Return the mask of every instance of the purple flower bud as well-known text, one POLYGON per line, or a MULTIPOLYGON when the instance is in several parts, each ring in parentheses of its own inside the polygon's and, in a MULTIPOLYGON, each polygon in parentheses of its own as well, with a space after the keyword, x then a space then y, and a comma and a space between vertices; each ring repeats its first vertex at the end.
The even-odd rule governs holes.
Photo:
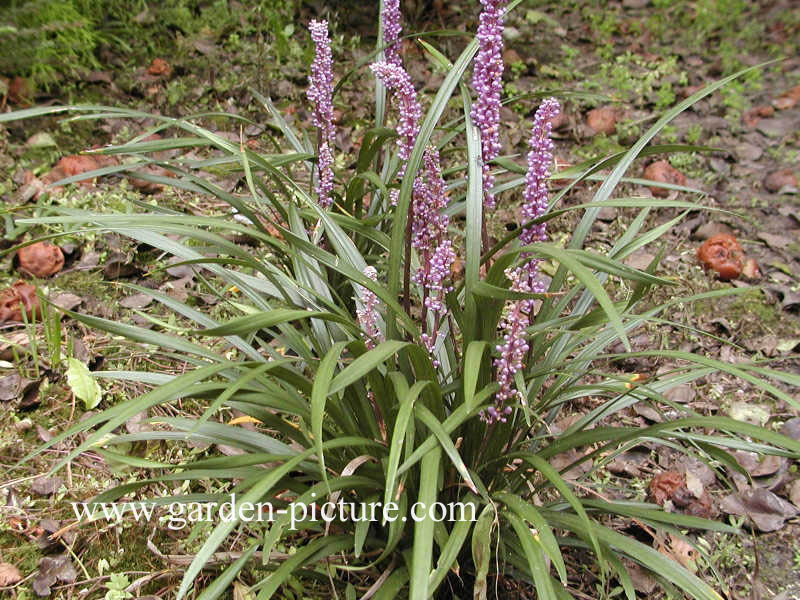
MULTIPOLYGON (((455 259, 455 252, 450 241, 447 237, 448 217, 441 212, 447 205, 446 185, 442 177, 438 151, 433 147, 427 147, 423 157, 423 168, 421 174, 415 180, 412 191, 412 200, 414 209, 412 227, 412 246, 416 249, 419 256, 420 266, 412 277, 412 281, 420 285, 423 293, 423 319, 427 318, 428 312, 432 313, 434 324, 430 332, 423 333, 422 340, 429 352, 433 351, 438 333, 438 326, 442 318, 446 313, 445 296, 452 289, 445 283, 450 275, 451 267, 455 259)), ((424 322, 422 327, 427 328, 428 324, 424 322)), ((434 367, 438 365, 434 359, 434 367)))
POLYGON ((481 149, 483 168, 483 186, 485 193, 484 204, 487 209, 493 209, 495 205, 494 196, 488 192, 493 187, 494 179, 490 171, 488 163, 499 155, 501 148, 499 133, 502 84, 502 77, 504 66, 502 57, 503 45, 503 18, 507 0, 481 0, 483 9, 480 15, 477 36, 479 47, 475 58, 472 85, 476 98, 471 109, 471 118, 481 133, 481 149))
POLYGON ((398 155, 403 163, 400 172, 399 177, 403 176, 405 169, 405 165, 409 157, 419 131, 419 122, 422 116, 422 110, 417 97, 417 93, 408 74, 401 66, 384 61, 371 64, 371 69, 378 79, 389 89, 393 92, 393 99, 398 109, 399 114, 396 128, 399 138, 397 142, 398 148, 398 155))
POLYGON ((315 57, 312 63, 307 96, 312 105, 311 121, 318 129, 318 176, 315 188, 320 206, 327 208, 332 204, 333 176, 332 166, 334 161, 333 154, 335 133, 333 123, 332 89, 332 57, 328 35, 328 24, 326 20, 320 21, 312 20, 308 26, 315 46, 315 57))
POLYGON ((383 39, 386 45, 384 52, 385 61, 390 64, 400 67, 402 67, 402 61, 399 54, 399 37, 401 30, 401 16, 399 0, 384 0, 383 9, 381 16, 383 39))
MULTIPOLYGON (((554 145, 551 138, 552 120, 560 114, 560 103, 554 98, 549 98, 544 100, 536 112, 529 142, 528 169, 525 179, 526 184, 523 193, 524 203, 522 209, 522 216, 527 221, 540 217, 546 212, 548 205, 548 192, 546 183, 553 160, 553 151, 554 145)), ((520 233, 520 241, 524 244, 528 244, 545 239, 545 224, 538 224, 525 229, 520 233)))
MULTIPOLYGON (((383 338, 378 325, 378 308, 379 301, 376 295, 365 287, 359 286, 359 294, 362 306, 356 312, 358 321, 366 337, 365 343, 367 347, 371 349, 375 346, 375 342, 382 342, 383 338)), ((374 281, 377 281, 377 272, 375 268, 371 266, 366 266, 363 272, 365 276, 374 281)))
MULTIPOLYGON (((521 392, 516 389, 514 376, 523 366, 529 347, 526 338, 526 328, 530 325, 534 306, 533 300, 514 300, 507 306, 500 324, 504 342, 495 346, 500 355, 494 362, 500 388, 495 397, 495 407, 499 409, 512 400, 526 401, 521 392)), ((560 106, 557 100, 550 98, 543 101, 536 113, 529 142, 528 167, 522 213, 526 221, 536 218, 544 214, 548 206, 546 182, 553 158, 553 143, 550 137, 553 118, 559 114, 560 106)), ((545 291, 543 282, 538 279, 538 260, 524 257, 521 266, 504 271, 511 282, 511 290, 529 293, 541 293, 545 291)), ((528 227, 521 232, 520 241, 527 245, 545 239, 545 228, 543 224, 528 227)), ((488 423, 505 422, 505 418, 487 410, 481 418, 488 423)), ((506 405, 501 411, 506 415, 511 414, 511 407, 506 405)))

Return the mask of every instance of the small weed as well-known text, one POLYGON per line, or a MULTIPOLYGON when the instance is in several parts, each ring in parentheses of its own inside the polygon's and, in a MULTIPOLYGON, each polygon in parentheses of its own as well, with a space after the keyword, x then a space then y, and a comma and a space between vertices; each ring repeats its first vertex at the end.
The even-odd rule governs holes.
POLYGON ((697 144, 700 140, 703 134, 703 130, 701 125, 697 124, 691 124, 687 129, 684 135, 684 138, 687 144, 697 144))

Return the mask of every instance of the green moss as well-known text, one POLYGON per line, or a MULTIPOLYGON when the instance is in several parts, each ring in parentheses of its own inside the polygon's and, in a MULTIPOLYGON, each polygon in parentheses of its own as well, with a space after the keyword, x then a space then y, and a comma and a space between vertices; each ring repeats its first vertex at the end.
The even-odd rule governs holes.
POLYGON ((8 25, 0 31, 0 72, 27 77, 36 84, 48 87, 57 81, 60 75, 74 73, 78 70, 99 67, 94 52, 100 38, 88 17, 71 1, 56 2, 45 0, 26 2, 5 10, 3 22, 8 25))
POLYGON ((772 305, 767 304, 761 290, 753 290, 733 300, 727 310, 728 316, 740 319, 755 318, 764 325, 764 327, 772 328, 778 325, 781 320, 781 314, 779 309, 772 305))
POLYGON ((22 534, 13 533, 5 523, 0 530, 0 548, 3 548, 3 561, 9 563, 14 564, 20 572, 26 574, 34 571, 42 555, 36 544, 25 540, 22 534))
POLYGON ((786 315, 781 312, 780 308, 767 302, 762 290, 755 288, 735 297, 700 302, 695 305, 695 312, 697 316, 712 315, 723 317, 728 320, 735 329, 737 338, 742 339, 776 333, 782 328, 786 326, 786 315))

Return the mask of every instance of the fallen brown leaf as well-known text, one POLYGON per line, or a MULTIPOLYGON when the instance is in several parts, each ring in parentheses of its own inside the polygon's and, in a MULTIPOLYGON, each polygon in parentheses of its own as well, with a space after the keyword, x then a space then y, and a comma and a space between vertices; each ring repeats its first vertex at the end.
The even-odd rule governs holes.
POLYGON ((763 532, 769 532, 778 530, 782 528, 786 519, 791 518, 800 513, 800 509, 766 489, 751 487, 730 495, 722 500, 720 507, 725 513, 749 517, 757 529, 763 532))
POLYGON ((160 58, 154 58, 147 70, 147 74, 155 76, 169 76, 171 73, 171 68, 168 63, 164 60, 160 58))
POLYGON ((685 479, 683 475, 674 471, 666 471, 657 475, 653 478, 648 486, 648 493, 650 497, 656 504, 663 505, 666 500, 669 499, 676 490, 685 485, 685 479))
POLYGON ((0 565, 0 587, 8 587, 16 584, 22 580, 22 576, 17 567, 9 563, 2 562, 0 565))

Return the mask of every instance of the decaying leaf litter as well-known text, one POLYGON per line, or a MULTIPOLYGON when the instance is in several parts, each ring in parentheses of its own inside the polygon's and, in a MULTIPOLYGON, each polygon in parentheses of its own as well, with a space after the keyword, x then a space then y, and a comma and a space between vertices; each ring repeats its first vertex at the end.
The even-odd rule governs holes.
MULTIPOLYGON (((744 294, 692 307, 678 307, 668 318, 687 327, 655 327, 630 334, 634 351, 658 347, 686 348, 726 362, 759 357, 799 374, 800 326, 800 205, 797 178, 800 114, 797 90, 800 72, 796 46, 798 23, 784 3, 757 3, 740 17, 758 21, 759 31, 741 33, 748 55, 726 45, 726 23, 710 27, 704 47, 681 45, 680 34, 656 26, 656 12, 678 10, 646 2, 622 2, 601 8, 591 5, 540 6, 514 15, 507 53, 507 98, 532 90, 564 89, 593 95, 566 95, 566 118, 557 130, 557 153, 565 166, 583 162, 587 146, 598 156, 619 150, 668 98, 679 98, 735 66, 788 55, 736 89, 705 100, 677 118, 659 142, 707 145, 714 151, 641 159, 626 190, 632 195, 680 197, 682 186, 704 191, 703 204, 720 212, 695 211, 659 241, 662 245, 630 255, 629 265, 642 268, 663 250, 661 274, 696 292, 727 286, 750 287, 744 294), (696 248, 715 236, 732 236, 740 250, 739 270, 721 275, 698 264, 696 248), (592 76, 597 62, 615 65, 604 80, 592 76), (645 73, 654 64, 661 77, 650 81, 645 73), (700 336, 692 328, 712 333, 714 337, 700 336)), ((93 392, 71 385, 67 366, 55 368, 53 322, 61 331, 58 341, 88 370, 145 362, 156 372, 179 372, 186 367, 176 356, 150 355, 146 350, 98 334, 53 310, 36 311, 32 285, 46 298, 66 300, 67 308, 157 329, 164 326, 131 283, 214 308, 220 300, 200 269, 171 265, 155 250, 111 235, 96 235, 93 239, 56 237, 47 248, 4 256, 3 287, 27 309, 2 315, 2 451, 4 467, 72 420, 85 418, 93 392)), ((642 444, 606 461, 594 476, 608 479, 603 493, 609 498, 649 498, 676 511, 738 516, 757 531, 777 533, 737 541, 709 539, 711 557, 736 543, 744 553, 759 552, 759 579, 775 594, 798 575, 799 547, 783 542, 797 532, 798 489, 796 465, 783 458, 734 453, 736 464, 713 469, 679 461, 666 450, 642 444), (732 480, 736 493, 723 492, 722 479, 732 480)), ((170 175, 156 164, 136 168, 143 178, 118 179, 125 161, 99 161, 75 154, 89 148, 153 135, 154 121, 146 117, 125 125, 109 119, 68 131, 53 120, 10 125, 2 134, 5 210, 15 217, 46 214, 48 205, 130 207, 136 202, 155 202, 203 214, 220 209, 201 195, 167 190, 162 180, 170 175), (109 173, 47 196, 47 183, 106 167, 109 173)), ((84 578, 58 543, 45 554, 34 542, 70 523, 66 510, 55 525, 43 519, 67 497, 86 498, 104 487, 104 478, 125 477, 125 469, 87 455, 75 462, 66 483, 40 477, 54 457, 45 456, 36 464, 20 470, 4 488, 3 576, 13 584, 16 567, 25 575, 38 570, 32 585, 37 593, 84 578)), ((158 57, 147 57, 125 87, 114 85, 115 77, 95 77, 88 83, 125 105, 172 114, 196 113, 198 100, 254 117, 255 125, 217 133, 234 143, 269 149, 269 118, 242 83, 220 92, 218 83, 158 57), (186 93, 171 102, 177 80, 186 93)), ((722 414, 751 423, 771 425, 798 440, 797 412, 718 372, 665 392, 666 399, 705 414, 722 414)), ((309 119, 303 100, 306 68, 297 55, 282 75, 261 83, 283 112, 301 122, 309 119)), ((504 148, 522 151, 531 104, 511 101, 504 107, 504 148)), ((634 356, 609 359, 633 387, 640 378, 669 371, 681 363, 634 356)), ((632 215, 628 210, 607 207, 586 246, 603 249, 632 215)), ((206 33, 192 41, 194 50, 187 62, 230 59, 249 77, 236 52, 210 45, 206 33)), ((461 24, 473 8, 466 3, 419 16, 419 29, 438 29, 440 19, 461 24)), ((658 410, 635 404, 624 418, 643 425, 670 420, 672 408, 667 403, 658 410)), ((82 536, 96 541, 114 535, 108 531, 81 532, 67 544, 79 556, 98 561, 82 536)), ((17 226, 6 219, 4 247, 51 232, 17 226)), ((686 565, 690 562, 679 538, 651 537, 654 546, 686 565)), ((514 205, 499 208, 490 233, 496 238, 519 221, 514 205)), ((751 590, 753 571, 732 563, 725 573, 734 589, 751 590)), ((434 92, 442 74, 421 67, 410 72, 424 94, 434 92)), ((152 554, 142 552, 114 567, 115 572, 146 570, 156 563, 152 554)), ((372 20, 353 25, 364 37, 364 46, 347 46, 353 63, 368 53, 372 20)), ((132 382, 101 390, 102 403, 139 391, 142 385, 132 382)), ((357 108, 363 76, 342 90, 342 103, 357 108)), ((594 183, 576 187, 564 200, 568 205, 589 201, 594 183)), ((360 141, 346 133, 336 142, 341 153, 352 155, 360 141)), ((244 182, 212 171, 218 185, 235 192, 244 182)), ((160 538, 156 546, 175 545, 188 555, 192 543, 160 538)), ((654 225, 677 216, 676 208, 652 213, 654 225)), ((575 416, 592 409, 592 397, 574 402, 575 416)), ((572 225, 567 217, 550 225, 555 237, 572 225)), ((567 467, 575 457, 554 457, 554 466, 567 467)), ((341 33, 352 27, 342 15, 338 26, 341 33)), ((139 448, 145 456, 168 448, 139 448)), ((198 407, 180 405, 173 410, 192 412, 198 407)), ((147 532, 134 528, 133 534, 147 540, 147 532)), ((205 156, 191 154, 185 160, 204 160, 205 156)), ((646 594, 648 582, 634 582, 646 594)), ((404 52, 420 53, 411 42, 404 52)), ((795 399, 799 390, 784 386, 795 399)))

